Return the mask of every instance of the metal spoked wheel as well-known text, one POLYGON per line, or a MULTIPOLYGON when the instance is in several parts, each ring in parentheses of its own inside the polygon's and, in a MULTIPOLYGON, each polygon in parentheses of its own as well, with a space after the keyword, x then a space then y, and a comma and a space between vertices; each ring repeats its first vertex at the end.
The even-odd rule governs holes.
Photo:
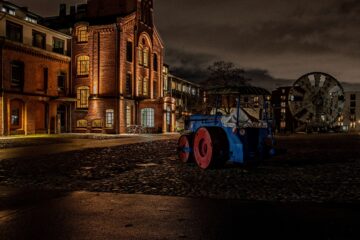
POLYGON ((304 124, 315 127, 330 127, 337 119, 340 115, 344 107, 345 100, 343 88, 337 80, 329 74, 319 72, 315 72, 304 75, 295 82, 289 93, 289 108, 294 118, 298 121, 304 124))
POLYGON ((218 128, 208 128, 202 127, 197 130, 194 137, 194 143, 193 147, 194 155, 195 160, 199 167, 203 169, 214 168, 223 166, 229 157, 229 152, 228 141, 225 133, 222 129, 218 128))
POLYGON ((193 161, 193 152, 192 148, 193 136, 189 134, 187 134, 181 136, 178 141, 178 154, 179 158, 182 162, 187 163, 193 161))

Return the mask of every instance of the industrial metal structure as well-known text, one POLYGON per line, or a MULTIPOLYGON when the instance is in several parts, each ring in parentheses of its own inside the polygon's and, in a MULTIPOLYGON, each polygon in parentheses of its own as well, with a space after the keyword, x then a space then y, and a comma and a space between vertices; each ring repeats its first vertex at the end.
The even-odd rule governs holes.
POLYGON ((228 87, 213 89, 208 91, 208 95, 222 96, 230 96, 235 97, 235 107, 230 109, 230 113, 225 115, 218 111, 220 106, 219 101, 216 102, 215 111, 211 111, 215 115, 205 114, 190 116, 187 125, 187 131, 183 133, 178 142, 178 146, 179 158, 184 162, 188 162, 194 160, 200 168, 204 169, 221 167, 228 161, 248 166, 257 165, 265 157, 273 154, 272 145, 273 141, 270 121, 267 117, 268 108, 268 104, 264 104, 260 116, 256 118, 245 111, 240 105, 240 96, 245 95, 270 95, 265 89, 247 86, 240 87, 228 87))
POLYGON ((313 131, 326 131, 335 126, 335 123, 343 110, 345 101, 344 91, 340 83, 335 78, 328 74, 319 72, 314 72, 303 75, 295 82, 289 92, 288 102, 289 104, 289 108, 294 118, 300 123, 303 130, 313 131))

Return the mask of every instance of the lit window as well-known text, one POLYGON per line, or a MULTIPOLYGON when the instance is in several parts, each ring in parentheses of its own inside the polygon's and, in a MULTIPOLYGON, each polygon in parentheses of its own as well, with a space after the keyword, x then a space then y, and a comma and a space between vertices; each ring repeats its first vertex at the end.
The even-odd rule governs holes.
POLYGON ((176 90, 176 82, 172 81, 171 86, 173 90, 176 90))
POLYGON ((106 112, 106 128, 113 128, 114 122, 114 110, 112 109, 107 109, 106 112))
POLYGON ((81 26, 76 29, 77 42, 81 43, 83 42, 87 42, 88 40, 88 31, 86 26, 81 26))
POLYGON ((148 67, 149 65, 149 52, 147 48, 145 50, 144 48, 143 55, 143 63, 144 67, 148 67))
POLYGON ((196 95, 196 89, 194 88, 192 88, 191 93, 192 91, 192 95, 196 95))
POLYGON ((145 78, 143 80, 143 94, 144 96, 148 96, 148 80, 149 79, 145 78))
POLYGON ((150 108, 146 108, 141 110, 141 125, 144 127, 154 127, 154 109, 150 108))
POLYGON ((138 50, 138 61, 139 65, 143 65, 143 51, 140 47, 138 50))
POLYGON ((16 14, 15 10, 11 9, 9 9, 8 12, 9 14, 15 16, 16 14))
POLYGON ((168 91, 168 78, 166 74, 164 77, 164 90, 168 91))
POLYGON ((89 73, 89 56, 79 56, 77 59, 77 75, 80 76, 88 75, 89 73))
POLYGON ((100 119, 95 119, 97 120, 93 120, 92 123, 92 128, 102 128, 102 120, 100 119))
POLYGON ((87 120, 83 119, 82 120, 78 120, 77 123, 77 127, 80 128, 87 128, 87 120))
POLYGON ((17 107, 16 109, 12 109, 11 112, 11 125, 18 126, 20 125, 20 111, 17 107))
POLYGON ((77 90, 77 108, 88 108, 89 89, 89 87, 85 86, 83 87, 79 87, 77 90))
POLYGON ((286 122, 285 121, 281 121, 280 126, 280 128, 286 128, 286 122))
POLYGON ((138 96, 142 95, 143 85, 143 80, 140 78, 138 78, 138 86, 137 90, 138 92, 138 96))
POLYGON ((25 18, 26 21, 36 24, 37 22, 38 21, 34 18, 27 16, 25 18))
POLYGON ((259 101, 259 97, 255 96, 257 97, 254 97, 253 101, 255 102, 253 103, 258 103, 259 101))
POLYGON ((284 108, 282 108, 281 111, 281 113, 286 113, 286 109, 284 108))
POLYGON ((132 120, 131 115, 132 115, 131 112, 131 106, 126 106, 126 123, 127 127, 131 125, 131 118, 132 120))

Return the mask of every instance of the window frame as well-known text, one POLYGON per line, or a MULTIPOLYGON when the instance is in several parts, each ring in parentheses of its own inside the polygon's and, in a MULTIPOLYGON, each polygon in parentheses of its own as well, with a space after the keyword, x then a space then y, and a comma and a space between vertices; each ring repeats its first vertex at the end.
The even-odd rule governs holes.
POLYGON ((76 59, 76 72, 78 77, 85 77, 89 75, 90 69, 90 57, 87 55, 79 55, 76 59))
POLYGON ((113 129, 114 127, 114 109, 106 109, 105 114, 105 127, 108 128, 113 129))
POLYGON ((36 30, 32 30, 32 46, 38 48, 46 50, 46 34, 42 32, 36 30), (37 36, 38 36, 42 37, 41 42, 42 43, 38 43, 36 37, 37 36))
POLYGON ((88 27, 83 25, 81 26, 77 26, 76 29, 76 37, 77 43, 87 43, 88 41, 89 34, 88 33, 88 27))
POLYGON ((150 128, 154 128, 155 126, 155 112, 154 108, 144 108, 142 109, 141 110, 141 125, 144 127, 150 128))
POLYGON ((22 89, 24 85, 24 84, 25 66, 23 62, 19 61, 15 61, 11 62, 11 88, 18 88, 22 89), (19 79, 15 79, 14 76, 19 77, 19 79), (14 70, 14 67, 18 68, 14 70), (14 81, 15 80, 17 81, 14 81))
POLYGON ((79 109, 88 109, 89 105, 90 88, 87 86, 82 86, 77 88, 77 97, 76 108, 79 109))
POLYGON ((79 119, 78 121, 77 119, 76 126, 78 128, 87 128, 88 126, 88 121, 85 119, 79 119), (84 124, 81 124, 82 123, 84 124))
POLYGON ((53 37, 53 49, 52 51, 56 53, 58 53, 64 55, 65 53, 65 40, 55 37, 53 37), (61 43, 60 46, 62 45, 62 47, 56 47, 56 43, 61 43))
POLYGON ((66 91, 66 86, 67 86, 66 82, 67 78, 67 73, 65 72, 60 72, 57 76, 57 83, 58 91, 62 92, 66 91), (60 78, 64 78, 60 81, 63 81, 63 86, 61 87, 59 83, 60 78))
POLYGON ((7 39, 11 41, 20 42, 18 43, 23 43, 23 26, 19 24, 15 23, 11 21, 6 20, 6 39, 7 39), (15 36, 13 31, 18 31, 19 36, 15 36))

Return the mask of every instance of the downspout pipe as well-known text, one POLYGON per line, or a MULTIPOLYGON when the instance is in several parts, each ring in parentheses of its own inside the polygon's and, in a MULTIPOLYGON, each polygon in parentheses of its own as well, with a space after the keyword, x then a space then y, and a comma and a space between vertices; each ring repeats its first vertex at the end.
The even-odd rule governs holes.
POLYGON ((116 31, 115 42, 116 42, 115 47, 115 89, 116 93, 115 96, 116 96, 115 100, 116 114, 116 118, 118 122, 116 125, 116 129, 115 130, 117 134, 120 134, 121 128, 121 123, 120 116, 121 116, 120 112, 120 108, 121 104, 120 103, 121 99, 120 82, 119 84, 120 77, 119 79, 120 71, 120 65, 119 67, 120 62, 119 57, 120 59, 119 50, 119 44, 120 39, 119 35, 120 31, 118 23, 116 23, 115 26, 116 31))

